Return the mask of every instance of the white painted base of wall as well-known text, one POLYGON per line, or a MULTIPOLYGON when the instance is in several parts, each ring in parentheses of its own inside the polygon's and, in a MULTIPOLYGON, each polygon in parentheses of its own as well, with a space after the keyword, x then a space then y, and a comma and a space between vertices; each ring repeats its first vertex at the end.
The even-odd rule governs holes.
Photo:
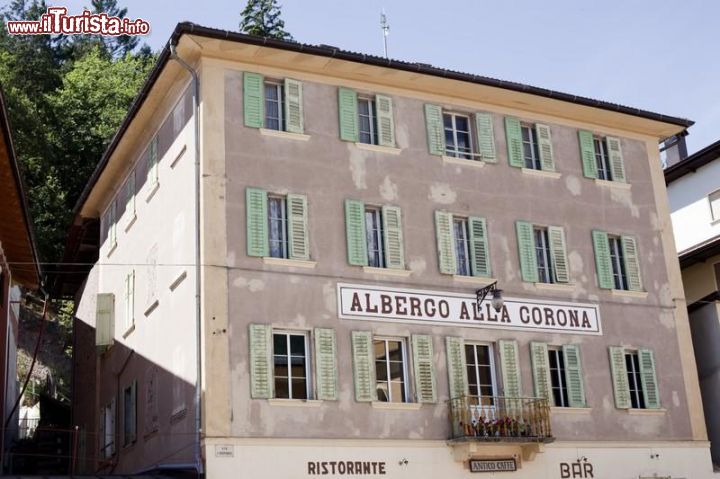
MULTIPOLYGON (((239 438, 207 438, 204 445, 208 478, 235 478, 240 471, 247 477, 311 479, 315 477, 338 478, 346 476, 360 476, 379 479, 419 479, 500 477, 510 479, 562 479, 567 478, 620 479, 655 478, 690 479, 704 479, 714 477, 708 442, 677 441, 637 442, 570 442, 560 441, 543 446, 531 461, 517 457, 518 470, 514 472, 501 472, 478 475, 470 472, 468 461, 459 462, 455 461, 454 448, 443 441, 357 440, 244 439, 239 438), (368 464, 369 473, 351 474, 345 469, 350 462, 368 464)), ((507 458, 502 453, 504 448, 480 444, 472 458, 507 458)))

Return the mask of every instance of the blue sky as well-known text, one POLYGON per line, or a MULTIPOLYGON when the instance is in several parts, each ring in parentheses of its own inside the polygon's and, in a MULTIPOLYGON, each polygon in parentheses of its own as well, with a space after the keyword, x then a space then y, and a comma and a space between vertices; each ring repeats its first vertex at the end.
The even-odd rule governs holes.
MULTIPOLYGON (((488 1, 484 0, 364 0, 351 2, 339 0, 281 0, 286 28, 299 42, 323 43, 359 52, 382 54, 382 39, 379 23, 380 10, 384 8, 391 26, 389 49, 391 57, 534 85, 692 119, 697 123, 691 129, 688 144, 691 153, 720 138, 720 62, 716 62, 718 42, 715 23, 720 16, 720 2, 697 0, 674 1, 662 0, 558 0, 542 2, 523 0, 488 1)), ((151 22, 152 32, 145 40, 156 50, 164 45, 177 22, 186 20, 213 27, 236 30, 245 0, 183 0, 167 1, 145 0, 120 0, 131 18, 140 17, 151 22)), ((90 0, 72 0, 61 3, 77 14, 90 0)))

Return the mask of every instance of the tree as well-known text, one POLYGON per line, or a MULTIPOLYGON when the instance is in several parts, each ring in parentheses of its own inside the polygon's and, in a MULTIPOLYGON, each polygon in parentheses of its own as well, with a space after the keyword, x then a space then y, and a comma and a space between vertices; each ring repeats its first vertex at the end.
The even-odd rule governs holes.
MULTIPOLYGON (((81 35, 74 38, 72 45, 74 51, 73 55, 77 58, 81 57, 87 52, 99 45, 104 53, 114 58, 121 58, 134 51, 138 47, 140 40, 137 36, 122 35, 115 37, 111 36, 93 35, 81 35)), ((91 0, 91 13, 96 14, 100 14, 104 13, 111 17, 126 18, 127 14, 127 8, 119 8, 117 5, 117 0, 91 0)))
POLYGON ((280 18, 281 12, 281 7, 277 4, 277 0, 248 0, 248 4, 241 13, 241 20, 239 26, 241 32, 253 35, 276 38, 284 40, 293 40, 293 37, 285 29, 284 21, 280 18))

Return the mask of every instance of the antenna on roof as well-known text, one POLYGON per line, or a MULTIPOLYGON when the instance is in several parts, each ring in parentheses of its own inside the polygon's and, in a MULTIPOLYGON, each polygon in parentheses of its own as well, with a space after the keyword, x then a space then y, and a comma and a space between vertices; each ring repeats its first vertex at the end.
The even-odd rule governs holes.
POLYGON ((384 9, 381 12, 381 18, 380 25, 383 32, 383 36, 384 54, 385 58, 388 58, 387 38, 389 34, 390 27, 387 21, 387 18, 384 9))

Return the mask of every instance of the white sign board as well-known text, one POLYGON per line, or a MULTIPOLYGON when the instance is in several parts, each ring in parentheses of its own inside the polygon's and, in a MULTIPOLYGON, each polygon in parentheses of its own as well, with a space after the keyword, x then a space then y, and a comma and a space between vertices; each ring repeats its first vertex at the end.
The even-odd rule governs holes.
POLYGON ((344 319, 363 320, 398 321, 421 323, 443 323, 469 327, 539 331, 558 333, 600 335, 602 331, 598 305, 593 304, 571 303, 543 300, 511 298, 504 298, 504 307, 499 313, 492 308, 489 298, 483 301, 480 308, 477 308, 475 295, 458 293, 383 287, 338 283, 337 288, 339 317, 344 319))

